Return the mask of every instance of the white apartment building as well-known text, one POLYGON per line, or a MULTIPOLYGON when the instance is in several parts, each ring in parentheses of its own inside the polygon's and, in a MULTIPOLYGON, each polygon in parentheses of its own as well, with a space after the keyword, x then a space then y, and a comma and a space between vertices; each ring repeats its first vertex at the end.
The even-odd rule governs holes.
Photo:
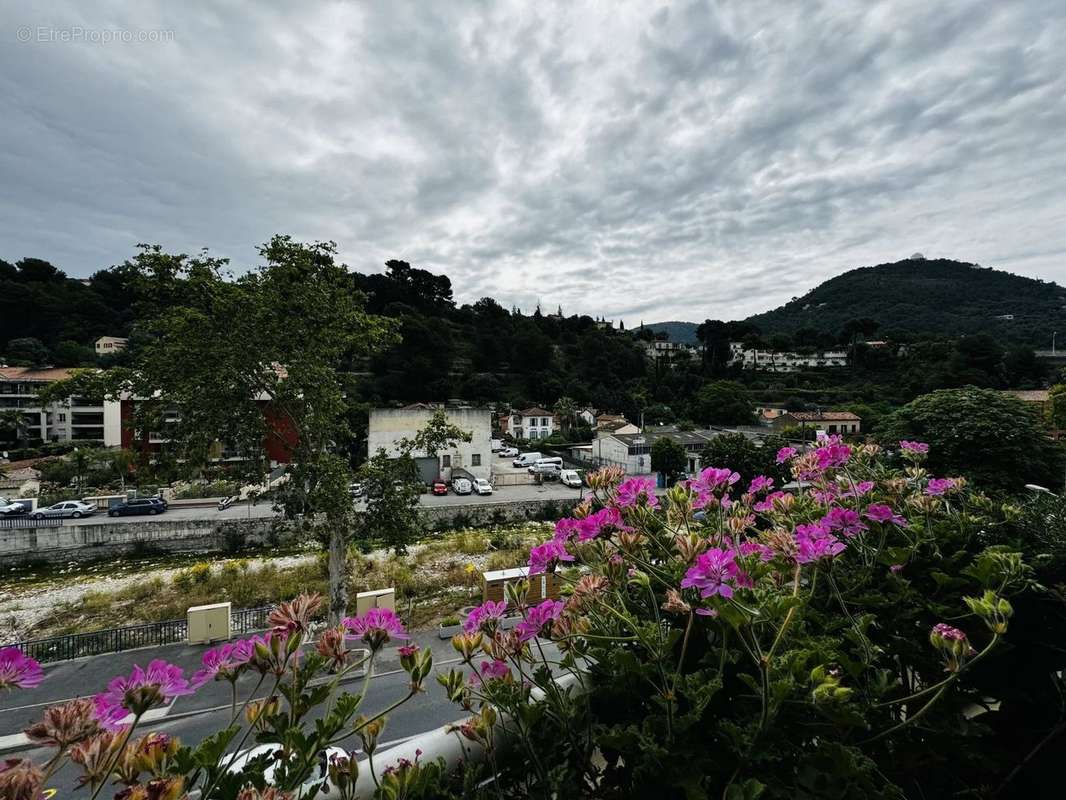
POLYGON ((848 363, 848 354, 845 350, 823 351, 804 354, 788 351, 777 352, 768 350, 746 349, 738 341, 730 344, 731 355, 730 364, 739 364, 745 369, 778 372, 795 372, 806 368, 829 367, 846 367, 848 363))
POLYGON ((471 442, 458 442, 456 447, 443 450, 436 455, 436 464, 432 465, 433 458, 424 452, 413 452, 424 478, 431 480, 438 476, 446 480, 451 480, 453 470, 461 469, 478 478, 490 479, 492 459, 491 442, 492 427, 490 410, 486 408, 440 406, 417 404, 401 408, 372 408, 369 417, 368 452, 371 456, 381 449, 391 456, 399 456, 401 440, 414 438, 427 423, 438 408, 444 407, 448 423, 471 434, 471 442), (437 475, 429 475, 431 465, 436 469, 437 475))
POLYGON ((517 439, 524 439, 532 441, 547 438, 555 432, 555 423, 554 416, 551 412, 539 407, 533 407, 520 411, 513 411, 508 415, 502 417, 500 421, 503 432, 517 439))
POLYGON ((37 394, 45 385, 70 377, 72 370, 63 368, 36 369, 24 367, 2 367, 0 371, 0 409, 20 409, 25 420, 23 434, 28 438, 46 441, 91 440, 104 440, 104 404, 84 397, 73 397, 41 407, 37 394))

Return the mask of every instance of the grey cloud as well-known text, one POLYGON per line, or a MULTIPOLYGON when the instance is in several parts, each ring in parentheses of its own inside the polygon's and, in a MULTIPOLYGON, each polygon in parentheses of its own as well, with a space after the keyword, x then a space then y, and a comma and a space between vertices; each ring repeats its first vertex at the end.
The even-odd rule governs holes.
POLYGON ((1066 282, 1066 153, 1060 143, 1066 124, 1066 8, 1053 0, 1015 4, 904 0, 883 4, 677 3, 563 4, 319 4, 295 6, 58 2, 44 10, 0 0, 0 85, 5 101, 5 124, 0 130, 0 257, 40 256, 79 276, 120 261, 142 240, 185 252, 206 245, 243 267, 255 263, 255 245, 276 232, 336 240, 348 265, 368 271, 397 256, 451 276, 460 303, 491 294, 505 306, 562 305, 566 311, 626 319, 737 318, 777 305, 844 269, 926 252, 1066 282), (18 42, 21 27, 173 30, 173 41, 160 43, 18 42))

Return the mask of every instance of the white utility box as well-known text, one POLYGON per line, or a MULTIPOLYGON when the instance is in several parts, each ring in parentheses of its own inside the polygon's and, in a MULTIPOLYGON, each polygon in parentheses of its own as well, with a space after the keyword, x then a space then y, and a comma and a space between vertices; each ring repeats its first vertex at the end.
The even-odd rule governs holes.
POLYGON ((231 639, 231 602, 220 603, 187 608, 187 636, 189 644, 202 644, 231 639))
POLYGON ((360 615, 373 608, 386 608, 391 610, 395 610, 395 592, 394 588, 388 588, 358 593, 356 596, 356 616, 360 615))

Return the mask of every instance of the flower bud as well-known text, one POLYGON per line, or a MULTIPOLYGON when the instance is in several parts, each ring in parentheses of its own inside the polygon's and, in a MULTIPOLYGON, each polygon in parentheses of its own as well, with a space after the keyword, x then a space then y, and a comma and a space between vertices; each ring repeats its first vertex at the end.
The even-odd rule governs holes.
POLYGON ((469 661, 481 646, 484 637, 480 631, 469 633, 459 633, 453 636, 451 640, 453 647, 462 657, 464 661, 469 661))
POLYGON ((274 697, 249 702, 244 711, 245 717, 249 724, 253 726, 261 732, 266 730, 268 726, 268 720, 279 712, 280 708, 280 703, 279 699, 274 697))
POLYGON ((378 739, 385 726, 385 717, 380 717, 368 722, 365 716, 361 715, 355 721, 355 725, 356 731, 362 742, 364 751, 370 756, 376 750, 378 739))

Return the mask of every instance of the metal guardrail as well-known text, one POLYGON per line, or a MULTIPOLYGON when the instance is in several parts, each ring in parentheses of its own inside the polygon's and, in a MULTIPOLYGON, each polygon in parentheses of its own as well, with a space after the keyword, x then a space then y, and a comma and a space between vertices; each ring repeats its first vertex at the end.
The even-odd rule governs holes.
POLYGON ((24 516, 10 518, 4 518, 0 519, 0 529, 20 529, 51 528, 62 527, 64 524, 64 519, 55 517, 47 517, 39 520, 24 516))
MULTIPOLYGON (((0 650, 11 646, 42 663, 55 662, 122 651, 151 646, 159 646, 184 642, 187 638, 187 619, 176 619, 159 622, 12 643, 0 646, 0 650)), ((231 613, 232 634, 238 635, 265 629, 272 605, 248 609, 239 609, 231 613)))

